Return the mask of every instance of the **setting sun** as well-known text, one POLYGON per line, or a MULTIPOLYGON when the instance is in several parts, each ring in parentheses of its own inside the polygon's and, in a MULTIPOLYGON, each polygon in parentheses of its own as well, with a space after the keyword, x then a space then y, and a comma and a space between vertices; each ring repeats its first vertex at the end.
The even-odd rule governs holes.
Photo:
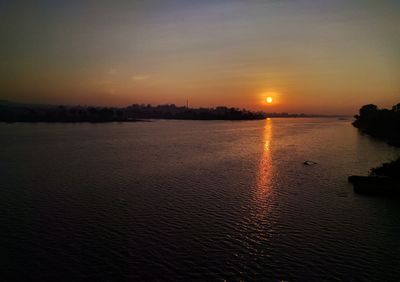
POLYGON ((400 281, 400 0, 291 0, 179 0, 61 1, 0 0, 0 233, 1 268, 0 280, 35 281, 34 276, 68 281, 95 280, 175 281, 223 279, 238 280, 311 280, 400 281))

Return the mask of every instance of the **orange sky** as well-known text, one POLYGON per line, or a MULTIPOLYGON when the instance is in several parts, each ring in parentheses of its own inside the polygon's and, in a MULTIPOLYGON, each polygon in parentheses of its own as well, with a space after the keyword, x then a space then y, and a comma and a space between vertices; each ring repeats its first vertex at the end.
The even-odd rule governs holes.
POLYGON ((400 102, 400 59, 400 5, 393 1, 263 1, 151 1, 112 2, 100 1, 82 3, 54 1, 34 5, 15 3, 0 4, 0 33, 2 40, 0 47, 0 99, 43 103, 109 105, 126 105, 134 103, 173 103, 183 106, 188 98, 192 107, 225 105, 275 112, 334 114, 354 114, 362 104, 373 103, 385 108, 400 102), (274 102, 268 106, 264 101, 267 96, 273 97, 274 102))

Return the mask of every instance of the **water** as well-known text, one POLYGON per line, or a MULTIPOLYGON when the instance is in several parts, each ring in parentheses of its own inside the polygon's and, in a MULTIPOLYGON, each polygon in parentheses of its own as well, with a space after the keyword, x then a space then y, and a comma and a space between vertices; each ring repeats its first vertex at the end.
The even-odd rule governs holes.
POLYGON ((157 121, 149 123, 73 124, 0 124, 0 248, 2 280, 157 280, 300 281, 343 280, 366 281, 395 281, 400 279, 400 206, 397 199, 367 197, 354 194, 346 179, 349 174, 367 174, 369 169, 400 155, 400 150, 361 134, 346 121, 331 119, 271 119, 264 121, 227 122, 223 121, 157 121), (303 166, 305 160, 317 161, 316 166, 303 166))

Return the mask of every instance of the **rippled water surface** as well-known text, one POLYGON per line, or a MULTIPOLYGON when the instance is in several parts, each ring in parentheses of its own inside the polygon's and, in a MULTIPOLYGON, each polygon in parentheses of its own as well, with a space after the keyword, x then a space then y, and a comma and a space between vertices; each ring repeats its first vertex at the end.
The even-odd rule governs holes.
POLYGON ((333 280, 393 281, 400 280, 400 201, 395 199, 366 197, 353 194, 346 177, 351 174, 367 174, 370 168, 400 155, 400 150, 359 134, 348 122, 332 119, 271 119, 264 121, 227 122, 223 121, 160 121, 137 123, 84 124, 0 124, 0 234, 1 278, 13 280, 181 280, 310 281, 333 280), (305 160, 317 161, 317 166, 303 166, 305 160))

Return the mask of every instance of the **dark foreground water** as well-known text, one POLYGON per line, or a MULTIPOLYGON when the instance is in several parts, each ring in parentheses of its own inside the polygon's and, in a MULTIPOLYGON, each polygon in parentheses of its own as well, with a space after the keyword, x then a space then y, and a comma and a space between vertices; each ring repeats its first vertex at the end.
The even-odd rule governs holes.
POLYGON ((157 121, 150 123, 76 124, 0 124, 0 280, 71 280, 87 280, 175 280, 316 281, 329 280, 400 281, 400 203, 398 199, 368 197, 355 195, 346 180, 349 174, 367 174, 369 169, 400 154, 399 150, 360 134, 346 121, 331 119, 272 119, 264 121, 233 122, 213 121, 157 121), (319 162, 314 166, 303 166, 305 159, 319 162))

